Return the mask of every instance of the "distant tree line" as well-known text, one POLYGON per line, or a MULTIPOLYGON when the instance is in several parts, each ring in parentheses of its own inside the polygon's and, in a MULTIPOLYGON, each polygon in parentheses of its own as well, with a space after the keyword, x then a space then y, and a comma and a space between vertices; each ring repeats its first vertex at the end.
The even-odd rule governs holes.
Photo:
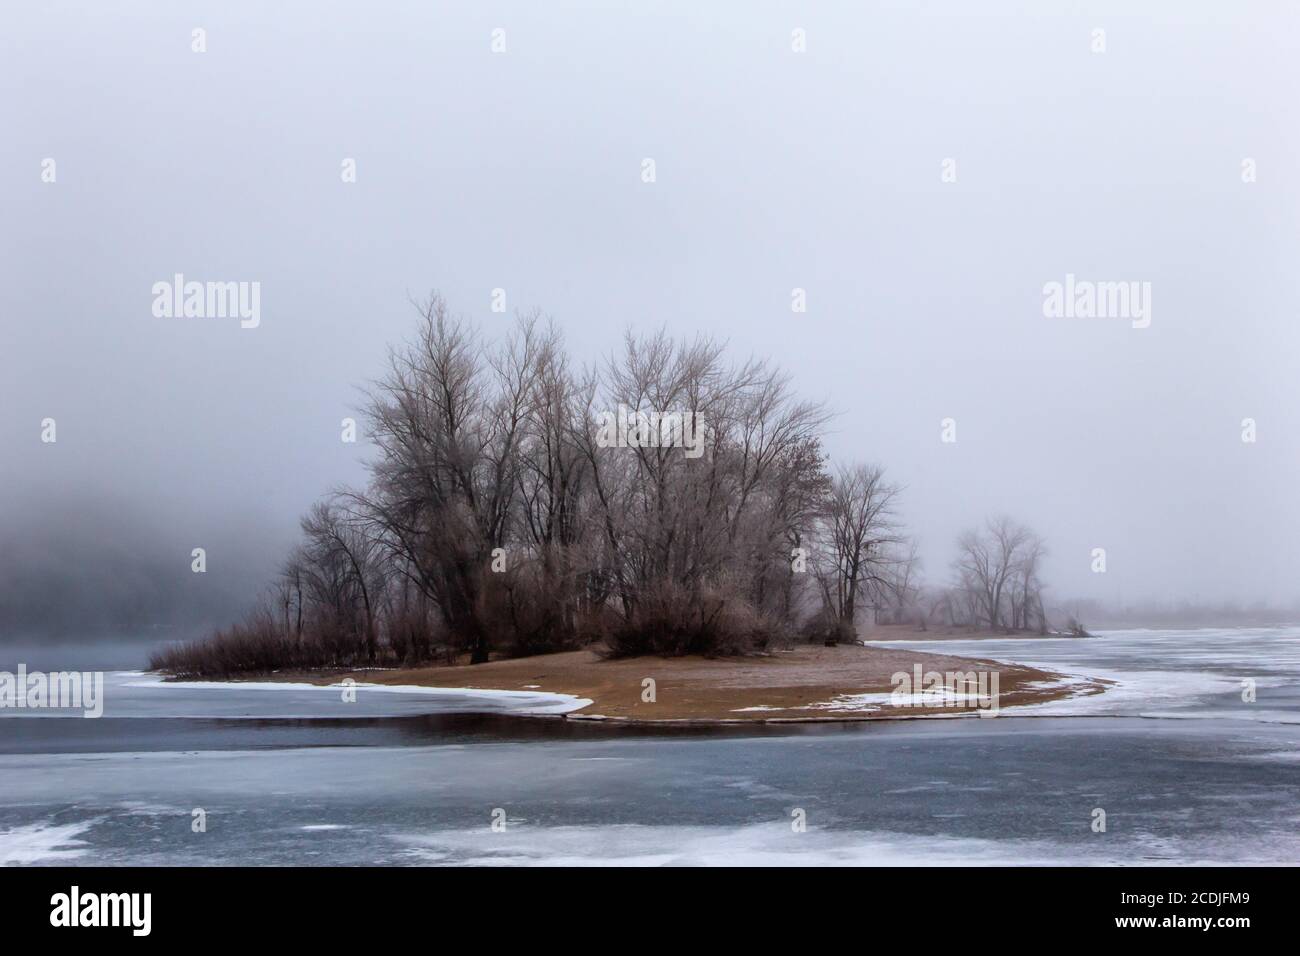
MULTIPOLYGON (((608 655, 741 653, 799 639, 852 640, 862 608, 909 608, 918 596, 916 548, 904 538, 895 511, 900 491, 877 465, 829 467, 821 445, 828 409, 793 395, 787 375, 763 360, 728 361, 720 344, 706 338, 679 342, 666 334, 626 335, 621 347, 594 368, 575 368, 557 328, 536 314, 521 317, 500 341, 489 341, 436 296, 423 305, 414 338, 389 352, 385 373, 368 391, 363 413, 375 450, 368 487, 341 491, 312 506, 301 522, 302 536, 269 595, 245 620, 201 642, 169 648, 156 655, 152 666, 180 674, 224 674, 300 667, 406 665, 465 657, 474 664, 494 654, 522 655, 598 644, 608 655)), ((985 616, 994 627, 1017 627, 1042 617, 1036 573, 1041 544, 1021 528, 999 525, 993 539, 971 538, 962 573, 971 615, 985 616)))

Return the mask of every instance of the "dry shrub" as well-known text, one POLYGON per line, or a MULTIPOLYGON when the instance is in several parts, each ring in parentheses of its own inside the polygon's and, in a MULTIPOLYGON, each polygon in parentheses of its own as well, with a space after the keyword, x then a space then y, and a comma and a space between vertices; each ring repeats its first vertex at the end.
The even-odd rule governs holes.
POLYGON ((851 623, 842 619, 827 609, 822 609, 810 617, 802 626, 802 635, 809 643, 821 643, 829 646, 855 643, 858 639, 857 632, 851 623))
POLYGON ((523 656, 577 649, 585 643, 579 629, 579 613, 571 587, 563 586, 554 571, 548 571, 538 560, 529 560, 508 572, 487 574, 482 588, 479 614, 484 626, 493 637, 493 643, 511 656, 523 656))
MULTIPOLYGON (((200 641, 175 644, 153 651, 148 668, 182 679, 221 678, 298 670, 363 668, 372 664, 364 637, 355 630, 325 616, 306 619, 302 634, 286 631, 269 609, 262 607, 251 613, 244 621, 200 641)), ((392 618, 380 634, 375 662, 377 666, 413 666, 431 661, 442 649, 438 634, 432 630, 429 621, 413 614, 392 618)))
POLYGON ((246 620, 203 640, 172 645, 154 651, 150 658, 149 667, 182 679, 219 678, 252 673, 267 673, 279 669, 313 665, 300 663, 307 648, 285 638, 263 614, 256 613, 246 620))
POLYGON ((646 589, 640 596, 631 613, 617 622, 605 637, 608 656, 619 657, 652 654, 667 656, 694 654, 713 656, 738 655, 765 648, 780 636, 780 629, 770 618, 760 613, 732 588, 715 586, 688 587, 668 582, 661 582, 646 589))

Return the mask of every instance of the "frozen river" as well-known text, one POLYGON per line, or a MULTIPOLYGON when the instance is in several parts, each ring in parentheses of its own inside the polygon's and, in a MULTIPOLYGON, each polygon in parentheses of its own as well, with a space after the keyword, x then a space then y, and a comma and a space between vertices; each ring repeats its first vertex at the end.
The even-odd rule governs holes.
POLYGON ((1098 697, 1003 711, 1000 717, 654 732, 513 714, 564 708, 548 696, 358 690, 356 703, 345 703, 338 689, 166 686, 129 669, 107 674, 104 717, 94 720, 29 711, 0 711, 0 862, 117 864, 758 863, 1010 864, 1015 863, 1300 863, 1300 628, 1112 631, 1091 640, 951 641, 917 648, 1031 664, 1117 681, 1117 687, 1098 697), (1241 699, 1246 679, 1255 682, 1255 702, 1241 699), (1105 812, 1105 833, 1092 829, 1099 810, 1105 812))

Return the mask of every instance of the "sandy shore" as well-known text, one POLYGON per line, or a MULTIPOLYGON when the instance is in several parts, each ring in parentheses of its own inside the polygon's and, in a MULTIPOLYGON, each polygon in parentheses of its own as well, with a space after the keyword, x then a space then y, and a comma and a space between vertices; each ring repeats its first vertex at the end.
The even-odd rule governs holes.
POLYGON ((968 701, 962 706, 892 706, 887 696, 896 688, 891 676, 900 672, 959 672, 984 671, 998 675, 998 710, 1103 691, 1103 684, 1016 665, 885 647, 800 645, 792 649, 743 658, 653 657, 607 660, 588 650, 492 661, 484 664, 323 673, 277 674, 271 679, 333 684, 349 676, 359 683, 562 693, 592 701, 567 717, 646 721, 733 721, 852 720, 962 714, 989 707, 968 701), (646 700, 647 679, 653 681, 653 700, 646 700))

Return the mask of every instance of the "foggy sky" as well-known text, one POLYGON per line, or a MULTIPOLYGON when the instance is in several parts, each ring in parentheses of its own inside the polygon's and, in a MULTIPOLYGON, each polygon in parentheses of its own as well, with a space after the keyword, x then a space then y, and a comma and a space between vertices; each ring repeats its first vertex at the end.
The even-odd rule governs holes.
POLYGON ((164 621, 233 616, 295 540, 297 515, 331 487, 364 481, 364 446, 341 443, 338 425, 416 318, 408 300, 436 289, 490 331, 511 321, 490 311, 491 290, 505 288, 510 309, 539 307, 557 319, 579 361, 610 351, 628 327, 725 338, 735 356, 772 356, 791 372, 798 390, 839 410, 827 447, 834 460, 880 461, 905 488, 902 517, 921 541, 928 582, 948 581, 956 534, 991 513, 1008 512, 1040 530, 1052 550, 1044 574, 1053 597, 1294 602, 1300 596, 1298 230, 1297 15, 1288 4, 1151 4, 1138 16, 1125 4, 967 4, 745 3, 431 4, 139 3, 120 13, 87 3, 11 5, 0 41, 0 545, 0 592, 30 597, 63 580, 78 601, 36 600, 78 621, 125 600, 164 621), (1066 277, 1151 282, 1152 322, 1044 318, 1042 287, 1066 277), (150 287, 178 272, 190 279, 261 282, 261 320, 154 318, 150 287), (190 550, 208 548, 209 574, 189 574, 190 550), (791 313, 792 288, 807 289, 808 313, 791 313), (940 443, 940 420, 956 419, 958 442, 940 443), (1092 548, 1107 549, 1108 573, 1091 573, 1092 548), (40 443, 44 417, 57 419, 58 443, 40 443), (192 28, 207 29, 207 53, 191 52, 192 28), (1240 441, 1244 417, 1258 421, 1258 442, 1240 441), (807 53, 791 52, 793 28, 807 30, 807 53), (1106 53, 1090 52, 1092 29, 1106 29, 1106 53), (357 183, 340 182, 341 162, 356 159, 357 183), (1242 159, 1256 160, 1259 181, 1242 183, 1242 159), (40 181, 42 159, 57 161, 57 182, 40 181), (491 53, 491 30, 505 29, 506 53, 491 53), (655 159, 657 182, 641 182, 642 159, 655 159), (943 159, 956 159, 957 182, 941 182, 943 159))

